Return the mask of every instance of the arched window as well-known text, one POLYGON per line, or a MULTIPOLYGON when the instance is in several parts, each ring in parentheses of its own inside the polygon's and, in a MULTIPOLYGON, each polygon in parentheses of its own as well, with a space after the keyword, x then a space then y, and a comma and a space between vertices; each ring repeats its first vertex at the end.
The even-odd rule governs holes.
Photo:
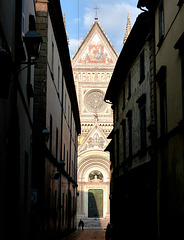
POLYGON ((92 171, 89 175, 89 181, 96 182, 104 181, 103 180, 103 175, 100 171, 96 170, 92 171))

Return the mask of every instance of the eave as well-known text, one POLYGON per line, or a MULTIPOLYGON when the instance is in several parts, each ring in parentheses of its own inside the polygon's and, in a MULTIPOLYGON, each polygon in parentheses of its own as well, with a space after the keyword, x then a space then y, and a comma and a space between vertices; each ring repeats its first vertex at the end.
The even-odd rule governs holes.
POLYGON ((66 83, 68 92, 71 100, 72 106, 72 110, 74 114, 74 118, 76 122, 76 126, 77 132, 79 135, 81 132, 81 127, 80 120, 78 103, 76 93, 71 63, 68 45, 67 38, 64 25, 62 13, 60 3, 59 1, 51 0, 50 0, 48 4, 48 8, 53 28, 56 41, 63 70, 66 79, 67 79, 66 83))
POLYGON ((139 0, 137 6, 137 8, 141 8, 140 9, 145 7, 150 11, 154 11, 159 1, 160 0, 139 0))

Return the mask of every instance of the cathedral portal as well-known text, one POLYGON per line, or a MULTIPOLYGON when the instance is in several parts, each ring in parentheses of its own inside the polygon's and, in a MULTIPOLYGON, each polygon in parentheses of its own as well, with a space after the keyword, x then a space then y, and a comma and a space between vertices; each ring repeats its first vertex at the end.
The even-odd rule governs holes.
POLYGON ((72 59, 72 65, 78 100, 81 122, 81 135, 78 141, 79 145, 78 154, 78 191, 79 193, 77 205, 77 220, 83 219, 86 227, 99 227, 104 228, 109 221, 110 209, 109 193, 110 183, 110 162, 109 153, 104 151, 109 142, 107 138, 112 129, 113 119, 111 105, 104 102, 104 96, 116 63, 118 56, 96 19, 87 35, 77 50, 72 59))

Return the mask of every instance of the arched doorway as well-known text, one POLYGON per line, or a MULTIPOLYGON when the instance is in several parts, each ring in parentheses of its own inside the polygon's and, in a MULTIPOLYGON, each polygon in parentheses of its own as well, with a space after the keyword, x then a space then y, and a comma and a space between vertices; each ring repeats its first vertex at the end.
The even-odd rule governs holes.
POLYGON ((95 227, 96 228, 104 228, 109 220, 110 214, 109 188, 110 175, 109 158, 108 153, 100 151, 91 151, 83 153, 79 158, 78 165, 78 190, 79 194, 78 199, 77 216, 78 222, 81 218, 85 222, 85 226, 91 228, 95 227))

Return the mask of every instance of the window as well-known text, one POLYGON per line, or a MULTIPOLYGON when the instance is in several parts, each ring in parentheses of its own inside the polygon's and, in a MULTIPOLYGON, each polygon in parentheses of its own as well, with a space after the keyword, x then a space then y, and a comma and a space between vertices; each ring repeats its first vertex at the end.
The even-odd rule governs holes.
POLYGON ((52 41, 52 53, 51 64, 51 68, 53 74, 54 71, 54 43, 52 41))
POLYGON ((163 2, 162 0, 159 6, 159 17, 158 15, 159 19, 159 42, 158 47, 160 46, 163 40, 164 36, 164 11, 163 2))
POLYGON ((58 91, 59 93, 60 83, 60 66, 58 64, 58 91))
POLYGON ((117 129, 115 133, 116 133, 116 155, 117 153, 116 158, 116 164, 117 162, 116 166, 118 170, 119 166, 119 130, 117 129))
POLYGON ((54 229, 56 230, 57 216, 57 204, 58 206, 57 199, 57 190, 55 190, 54 195, 54 204, 53 215, 54 219, 53 217, 54 229))
POLYGON ((183 115, 183 119, 184 117, 184 51, 183 51, 181 60, 181 64, 182 76, 182 101, 183 115))
POLYGON ((56 161, 58 158, 58 128, 56 128, 56 161))
POLYGON ((70 101, 68 104, 68 126, 71 127, 71 116, 70 118, 71 114, 71 112, 70 101))
POLYGON ((128 101, 131 97, 131 73, 129 73, 128 80, 128 101))
MULTIPOLYGON (((65 161, 65 144, 64 144, 63 157, 64 163, 65 161)), ((65 165, 66 167, 66 164, 65 165)))
POLYGON ((132 155, 132 112, 130 109, 127 114, 128 124, 128 132, 129 146, 129 157, 133 156, 132 155))
POLYGON ((164 135, 167 131, 167 104, 166 87, 166 82, 164 81, 160 86, 160 127, 161 135, 164 135))
POLYGON ((29 166, 28 161, 29 159, 28 154, 25 150, 25 161, 24 176, 24 213, 27 214, 28 198, 29 194, 28 189, 29 191, 28 184, 28 176, 29 166))
POLYGON ((122 128, 123 140, 122 138, 123 142, 123 159, 125 162, 126 158, 126 121, 127 120, 123 119, 121 125, 122 123, 122 128))
POLYGON ((125 95, 125 84, 123 87, 123 105, 122 109, 125 109, 125 100, 126 102, 125 95))
POLYGON ((166 66, 161 66, 156 76, 156 80, 158 84, 159 88, 160 98, 160 131, 161 135, 165 134, 167 131, 167 100, 166 83, 166 66))
POLYGON ((63 101, 65 101, 64 105, 64 109, 65 115, 66 117, 67 105, 67 101, 66 90, 65 93, 65 100, 63 101))
POLYGON ((69 162, 68 149, 67 152, 67 173, 69 173, 69 162))
POLYGON ((141 141, 141 148, 145 148, 146 146, 146 105, 144 102, 140 107, 140 125, 141 141))
POLYGON ((25 17, 24 10, 25 0, 23 0, 22 3, 22 13, 21 22, 21 26, 22 36, 24 36, 25 32, 25 17))
POLYGON ((116 109, 115 107, 116 111, 116 121, 118 121, 119 115, 119 104, 116 104, 116 109))
POLYGON ((103 181, 103 175, 100 171, 96 170, 95 170, 91 172, 90 171, 89 177, 89 181, 94 181, 92 182, 97 181, 103 181))
POLYGON ((61 102, 63 107, 64 98, 63 100, 64 93, 63 88, 64 90, 64 76, 62 70, 61 73, 61 102))
POLYGON ((50 149, 51 154, 52 152, 52 116, 50 113, 50 143, 49 145, 50 149))
POLYGON ((140 55, 140 82, 138 83, 140 83, 144 80, 145 76, 145 55, 144 50, 143 50, 140 55))
POLYGON ((72 159, 71 164, 71 169, 70 174, 71 172, 71 176, 74 180, 74 161, 72 159))
POLYGON ((146 127, 146 94, 144 94, 137 100, 138 106, 139 104, 140 120, 140 139, 141 149, 144 149, 146 146, 147 141, 146 138, 147 140, 146 127))
POLYGON ((65 220, 67 223, 68 219, 68 198, 66 193, 66 213, 65 220))
POLYGON ((181 57, 181 72, 182 88, 182 99, 183 105, 182 103, 183 113, 183 119, 184 117, 184 32, 183 32, 178 40, 174 46, 175 49, 180 51, 179 52, 179 53, 181 57))
POLYGON ((65 203, 65 197, 63 192, 62 203, 62 225, 64 225, 64 217, 65 203))

